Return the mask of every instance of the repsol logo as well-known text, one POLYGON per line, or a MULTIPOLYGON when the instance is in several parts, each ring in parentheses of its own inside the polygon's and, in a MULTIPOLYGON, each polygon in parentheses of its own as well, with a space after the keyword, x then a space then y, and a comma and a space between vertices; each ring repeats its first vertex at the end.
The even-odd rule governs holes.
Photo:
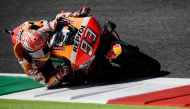
POLYGON ((82 33, 84 32, 85 26, 81 26, 75 37, 74 42, 74 44, 73 51, 76 52, 78 51, 78 47, 81 37, 82 33))

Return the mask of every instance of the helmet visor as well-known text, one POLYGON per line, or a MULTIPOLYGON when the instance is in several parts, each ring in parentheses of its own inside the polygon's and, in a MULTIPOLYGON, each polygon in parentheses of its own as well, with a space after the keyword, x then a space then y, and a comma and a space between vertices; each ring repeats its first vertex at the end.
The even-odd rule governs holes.
POLYGON ((37 59, 46 57, 50 51, 50 49, 48 45, 44 46, 46 47, 41 48, 41 49, 34 52, 29 53, 32 57, 37 59))

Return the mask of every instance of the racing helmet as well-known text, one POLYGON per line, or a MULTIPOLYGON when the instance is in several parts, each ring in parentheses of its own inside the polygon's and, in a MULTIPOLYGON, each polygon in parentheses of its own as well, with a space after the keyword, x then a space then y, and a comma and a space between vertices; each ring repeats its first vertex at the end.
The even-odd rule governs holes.
POLYGON ((21 36, 21 43, 23 47, 32 57, 33 58, 41 61, 45 61, 49 59, 50 57, 50 49, 49 44, 48 44, 46 35, 42 33, 38 32, 34 30, 27 30, 26 32, 25 30, 21 36))

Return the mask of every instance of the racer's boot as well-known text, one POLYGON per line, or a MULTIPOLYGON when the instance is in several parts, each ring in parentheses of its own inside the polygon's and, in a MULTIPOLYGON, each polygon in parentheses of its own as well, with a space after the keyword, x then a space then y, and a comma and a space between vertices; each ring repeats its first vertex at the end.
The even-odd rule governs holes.
POLYGON ((48 82, 46 82, 45 86, 47 87, 45 88, 51 89, 57 86, 61 83, 61 81, 57 79, 55 75, 53 76, 50 78, 49 78, 48 82))
POLYGON ((73 72, 71 68, 72 67, 66 66, 65 65, 63 69, 57 69, 55 75, 52 76, 48 81, 49 82, 46 82, 45 86, 49 89, 54 88, 58 86, 63 82, 67 82, 73 75, 73 72))

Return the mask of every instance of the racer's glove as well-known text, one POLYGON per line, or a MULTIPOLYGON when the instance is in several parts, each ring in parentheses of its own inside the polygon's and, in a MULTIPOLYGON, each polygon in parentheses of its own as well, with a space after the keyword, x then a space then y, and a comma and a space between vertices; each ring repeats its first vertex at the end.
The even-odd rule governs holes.
POLYGON ((33 68, 29 62, 24 59, 23 61, 19 61, 19 62, 21 65, 26 75, 27 75, 35 81, 40 83, 43 84, 44 84, 46 79, 45 78, 42 73, 43 72, 40 72, 36 69, 33 68))
POLYGON ((43 72, 38 72, 38 70, 31 70, 27 73, 31 75, 29 77, 33 79, 35 81, 42 84, 45 84, 46 79, 45 78, 43 74, 41 73, 43 72))
POLYGON ((60 19, 61 18, 66 18, 72 16, 72 13, 71 12, 67 12, 61 11, 60 13, 56 15, 56 20, 60 19))
MULTIPOLYGON (((70 17, 87 17, 90 13, 90 8, 88 7, 81 7, 78 11, 71 13, 72 12, 67 12, 61 11, 60 16, 65 18, 70 17), (62 14, 61 15, 61 13, 62 13, 62 14)), ((59 17, 59 16, 58 15, 58 17, 59 17)))
POLYGON ((70 20, 65 19, 65 18, 73 16, 71 12, 66 12, 62 11, 58 14, 57 14, 55 19, 49 23, 50 26, 53 32, 57 27, 59 21, 63 22, 61 23, 65 25, 66 25, 70 24, 70 20))
POLYGON ((79 17, 85 17, 89 15, 90 13, 90 8, 88 7, 81 7, 77 12, 79 13, 79 17))

